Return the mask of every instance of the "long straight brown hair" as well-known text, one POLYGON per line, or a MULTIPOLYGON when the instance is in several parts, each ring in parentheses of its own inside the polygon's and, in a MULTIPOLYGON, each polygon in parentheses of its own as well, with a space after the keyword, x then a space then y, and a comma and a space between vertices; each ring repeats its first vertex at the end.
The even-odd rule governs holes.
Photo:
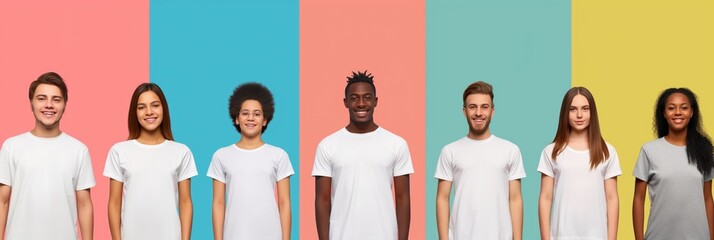
POLYGON ((590 168, 593 169, 603 162, 609 157, 609 152, 606 144, 601 134, 597 109, 594 98, 590 91, 584 87, 574 87, 567 91, 562 101, 558 126, 556 134, 553 143, 555 144, 552 153, 553 160, 564 150, 570 137, 571 127, 569 123, 569 110, 572 102, 575 96, 580 95, 584 96, 587 100, 589 105, 590 119, 588 129, 588 141, 590 157, 590 168))
POLYGON ((163 117, 160 127, 161 132, 164 137, 169 140, 174 140, 171 129, 170 117, 168 104, 165 96, 160 87, 154 83, 141 83, 135 90, 132 96, 129 109, 128 118, 129 140, 135 139, 140 136, 142 128, 138 120, 137 111, 139 97, 142 93, 150 91, 154 92, 159 98, 162 105, 163 117))

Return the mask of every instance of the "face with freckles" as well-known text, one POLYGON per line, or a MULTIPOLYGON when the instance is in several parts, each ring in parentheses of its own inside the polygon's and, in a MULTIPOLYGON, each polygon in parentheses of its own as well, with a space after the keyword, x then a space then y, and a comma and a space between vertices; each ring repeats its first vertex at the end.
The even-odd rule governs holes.
POLYGON ((65 109, 66 102, 59 87, 49 84, 39 84, 37 87, 31 100, 31 106, 36 122, 36 127, 42 127, 46 129, 50 129, 59 128, 59 124, 65 109))
POLYGON ((261 136, 263 127, 267 125, 267 120, 265 119, 263 111, 262 106, 258 100, 248 99, 243 102, 241 106, 241 110, 235 120, 235 124, 239 126, 241 135, 245 137, 252 138, 261 136))
POLYGON ((673 93, 667 98, 665 107, 664 112, 665 117, 669 126, 669 132, 677 132, 681 131, 686 130, 690 120, 693 114, 690 101, 688 97, 681 93, 673 93))
POLYGON ((161 101, 157 94, 152 91, 146 91, 139 96, 136 110, 138 121, 142 128, 141 132, 149 132, 160 131, 160 127, 163 119, 163 110, 161 101))

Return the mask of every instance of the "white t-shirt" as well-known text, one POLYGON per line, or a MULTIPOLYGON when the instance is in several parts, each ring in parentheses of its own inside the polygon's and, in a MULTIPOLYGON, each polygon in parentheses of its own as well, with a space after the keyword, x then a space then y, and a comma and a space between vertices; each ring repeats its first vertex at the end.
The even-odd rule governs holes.
POLYGON ((106 162, 103 175, 123 183, 123 195, 121 232, 122 238, 130 240, 141 239, 153 240, 158 239, 180 239, 181 235, 180 221, 178 210, 178 182, 182 181, 197 175, 197 171, 192 153, 186 145, 169 140, 157 145, 145 145, 133 139, 115 144, 110 150, 106 162))
POLYGON ((17 239, 25 240, 66 239, 78 239, 77 229, 78 225, 77 213, 76 191, 87 189, 93 187, 95 183, 90 157, 87 147, 76 139, 64 133, 52 138, 43 138, 35 136, 28 132, 10 138, 5 141, 0 152, 0 182, 11 187, 11 195, 6 227, 6 239, 10 240, 17 239))
POLYGON ((255 149, 247 150, 239 148, 234 144, 215 151, 207 175, 216 180, 226 184, 226 204, 223 235, 224 239, 244 239, 248 240, 259 239, 282 239, 282 232, 278 207, 275 197, 275 188, 277 182, 294 174, 290 160, 287 154, 283 149, 267 144, 255 149))
POLYGON ((539 172, 554 178, 553 200, 550 225, 551 239, 558 240, 583 240, 607 239, 607 210, 604 181, 622 174, 617 153, 611 145, 607 144, 609 158, 597 166, 594 170, 590 170, 590 155, 589 150, 575 150, 567 146, 557 157, 554 162, 551 155, 554 144, 550 144, 543 150, 538 168, 539 172))
POLYGON ((331 196, 332 202, 329 237, 333 240, 358 240, 373 239, 388 240, 397 238, 396 212, 392 192, 393 177, 405 175, 413 173, 413 168, 407 143, 404 139, 380 127, 374 131, 362 134, 351 133, 344 128, 328 136, 319 143, 316 153, 312 176, 320 176, 331 177, 332 183, 331 196))
POLYGON ((437 163, 435 178, 454 182, 454 198, 450 216, 449 233, 449 238, 457 240, 480 239, 512 239, 512 225, 509 204, 509 181, 526 177, 519 148, 509 141, 491 135, 490 137, 484 140, 476 140, 465 137, 446 145, 442 150, 437 163))

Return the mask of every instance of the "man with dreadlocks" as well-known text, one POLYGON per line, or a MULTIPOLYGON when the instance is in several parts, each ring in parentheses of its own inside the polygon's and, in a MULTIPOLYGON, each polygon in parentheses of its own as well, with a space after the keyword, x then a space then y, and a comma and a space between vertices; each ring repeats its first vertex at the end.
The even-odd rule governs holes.
POLYGON ((350 120, 347 126, 328 136, 319 143, 316 153, 312 174, 315 178, 316 186, 315 212, 319 239, 358 240, 370 239, 389 240, 408 240, 410 212, 409 174, 414 172, 407 143, 404 139, 380 127, 374 122, 373 114, 378 102, 373 76, 366 71, 354 73, 348 79, 345 89, 344 106, 348 109, 350 120), (391 193, 394 184, 394 199, 391 193))

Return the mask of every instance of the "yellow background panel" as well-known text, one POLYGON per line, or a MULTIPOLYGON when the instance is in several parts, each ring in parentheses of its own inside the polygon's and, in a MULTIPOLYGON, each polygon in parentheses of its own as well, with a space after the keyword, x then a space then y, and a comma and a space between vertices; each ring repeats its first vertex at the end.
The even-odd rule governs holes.
MULTIPOLYGON (((688 87, 698 95, 705 129, 714 129, 714 1, 637 1, 600 0, 596 1, 572 1, 572 86, 585 86, 593 92, 597 103, 603 134, 606 140, 616 147, 624 174, 618 178, 620 206, 619 239, 634 239, 631 216, 632 200, 635 180, 632 173, 640 147, 644 143, 655 138, 652 126, 653 112, 656 98, 660 92, 669 87, 688 87)), ((646 203, 647 215, 650 203, 648 198, 646 203)))

